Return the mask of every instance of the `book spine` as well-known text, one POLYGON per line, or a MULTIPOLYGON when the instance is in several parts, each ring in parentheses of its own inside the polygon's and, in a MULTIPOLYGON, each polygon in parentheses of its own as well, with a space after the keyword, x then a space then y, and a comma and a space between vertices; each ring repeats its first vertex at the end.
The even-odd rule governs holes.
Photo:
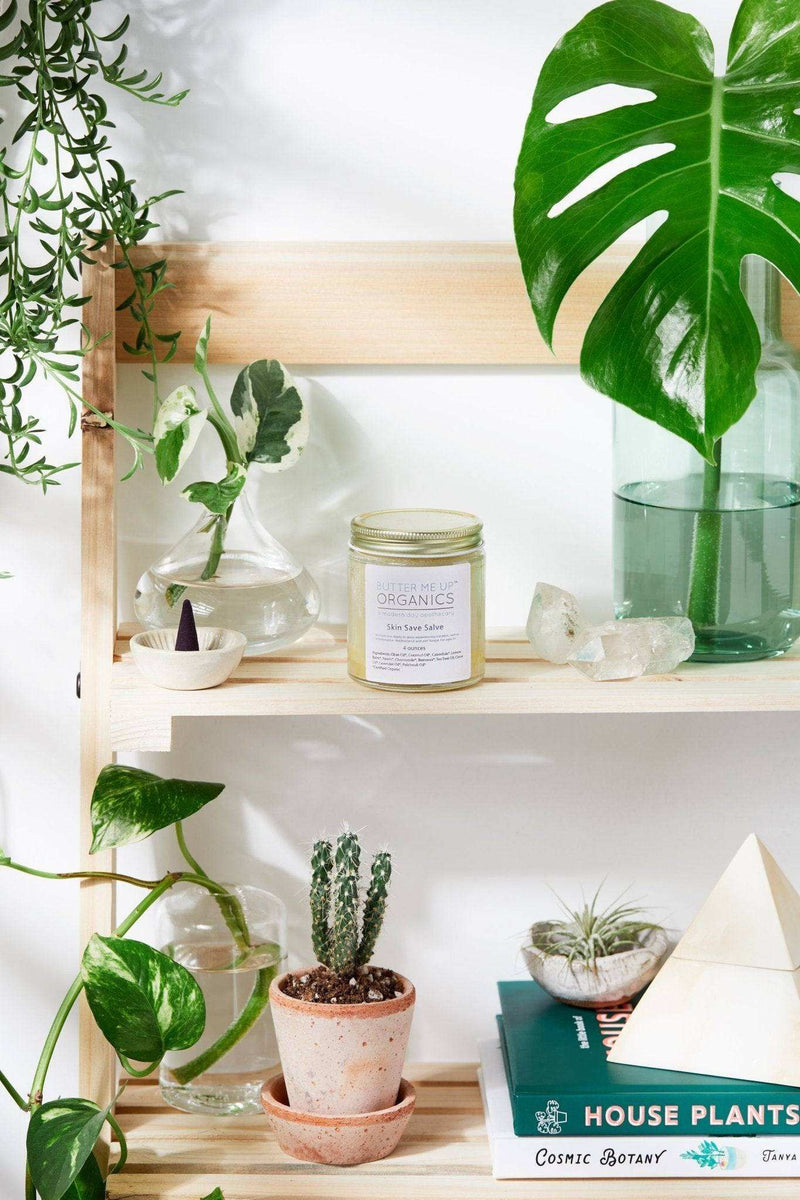
POLYGON ((800 1177, 800 1137, 688 1138, 681 1137, 611 1138, 599 1139, 571 1138, 554 1139, 497 1137, 492 1139, 493 1172, 497 1179, 580 1178, 734 1178, 800 1177))
POLYGON ((787 1101, 786 1092, 748 1094, 745 1083, 741 1092, 734 1097, 714 1093, 694 1092, 665 1100, 654 1092, 621 1101, 618 1096, 606 1094, 579 1095, 521 1094, 513 1098, 514 1133, 521 1137, 564 1135, 583 1138, 675 1136, 706 1137, 772 1137, 800 1136, 800 1102, 787 1101))

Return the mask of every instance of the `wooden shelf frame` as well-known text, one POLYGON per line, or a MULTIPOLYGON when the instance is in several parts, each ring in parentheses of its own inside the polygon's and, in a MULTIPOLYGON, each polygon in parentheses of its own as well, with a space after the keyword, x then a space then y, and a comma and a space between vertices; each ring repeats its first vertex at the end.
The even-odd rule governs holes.
POLYGON ((535 659, 522 631, 501 631, 488 639, 486 680, 474 687, 442 693, 398 693, 369 688, 349 680, 346 668, 346 634, 342 628, 322 627, 313 630, 301 643, 275 655, 245 659, 228 682, 214 689, 196 692, 170 692, 147 683, 134 666, 128 641, 136 626, 124 625, 119 632, 112 675, 111 698, 111 744, 115 751, 170 751, 176 719, 261 716, 386 715, 608 714, 640 713, 800 711, 800 650, 768 662, 726 665, 685 664, 671 674, 612 684, 596 684, 569 666, 558 666, 535 659))
MULTIPOLYGON (((239 364, 268 352, 292 365, 489 366, 551 365, 556 361, 536 332, 512 246, 498 243, 263 244, 149 245, 136 252, 143 262, 167 256, 175 289, 161 294, 155 324, 183 330, 177 361, 188 361, 208 311, 213 314, 212 362, 239 364)), ((86 861, 91 794, 96 775, 117 750, 169 749, 174 719, 200 716, 347 713, 400 714, 752 711, 794 710, 800 706, 800 661, 797 656, 732 668, 688 666, 667 677, 611 686, 593 685, 569 669, 536 662, 520 634, 500 636, 491 644, 487 682, 471 690, 424 696, 397 695, 362 688, 346 679, 342 636, 320 633, 321 640, 276 657, 246 661, 228 684, 210 693, 167 693, 148 687, 133 671, 122 630, 116 647, 115 441, 108 426, 87 411, 82 418, 82 573, 81 854, 86 861)), ((474 1075, 422 1068, 419 1112, 396 1158, 347 1173, 294 1164, 271 1150, 264 1120, 206 1122, 160 1107, 156 1083, 135 1081, 119 1106, 133 1148, 128 1169, 109 1180, 109 1200, 195 1199, 221 1184, 227 1200, 301 1200, 306 1197, 458 1200, 675 1200, 713 1196, 718 1200, 775 1200, 797 1196, 795 1180, 605 1181, 498 1183, 492 1180, 474 1075)), ((113 270, 110 247, 85 272, 85 291, 94 298, 83 313, 92 341, 104 340, 84 361, 84 395, 93 408, 114 416, 116 364, 128 362, 121 343, 130 338, 129 315, 114 310, 129 288, 123 272, 113 270)), ((588 319, 637 249, 619 246, 588 270, 568 295, 557 329, 556 347, 561 363, 575 363, 588 319)), ((84 1009, 80 1032, 80 1093, 107 1104, 116 1075, 116 1059, 84 1009)), ((114 885, 95 881, 81 887, 81 936, 108 932, 114 925, 114 885)), ((784 319, 789 338, 800 346, 800 300, 787 288, 784 319)), ((92 867, 112 867, 114 854, 106 854, 92 867)))
POLYGON ((227 1200, 395 1200, 797 1200, 798 1180, 786 1179, 751 1180, 739 1178, 636 1180, 611 1178, 591 1180, 496 1181, 492 1176, 488 1141, 474 1065, 408 1065, 406 1073, 417 1089, 417 1107, 397 1152, 383 1161, 345 1169, 290 1161, 279 1150, 263 1116, 213 1118, 183 1114, 165 1106, 154 1081, 133 1081, 120 1100, 116 1114, 129 1142, 129 1159, 124 1172, 109 1177, 108 1200, 197 1200, 219 1186, 227 1200))

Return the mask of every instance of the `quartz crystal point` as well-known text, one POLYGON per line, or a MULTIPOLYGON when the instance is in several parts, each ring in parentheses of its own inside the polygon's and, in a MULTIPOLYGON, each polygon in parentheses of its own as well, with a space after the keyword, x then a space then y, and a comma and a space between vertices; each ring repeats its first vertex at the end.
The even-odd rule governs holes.
POLYGON ((650 674, 663 674, 671 671, 693 654, 695 639, 692 624, 687 618, 670 616, 661 618, 626 618, 592 626, 583 621, 577 601, 573 595, 550 584, 537 583, 527 624, 527 635, 538 657, 556 664, 569 663, 595 681, 624 680, 650 674))
POLYGON ((537 656, 552 663, 562 664, 568 661, 579 643, 584 626, 577 601, 571 593, 545 583, 537 583, 531 606, 527 624, 527 635, 537 656))
POLYGON ((629 618, 612 620, 584 631, 580 644, 569 659, 571 664, 595 681, 608 681, 634 678, 644 675, 669 673, 688 658, 694 650, 695 636, 691 622, 687 618, 671 616, 660 618, 629 618))

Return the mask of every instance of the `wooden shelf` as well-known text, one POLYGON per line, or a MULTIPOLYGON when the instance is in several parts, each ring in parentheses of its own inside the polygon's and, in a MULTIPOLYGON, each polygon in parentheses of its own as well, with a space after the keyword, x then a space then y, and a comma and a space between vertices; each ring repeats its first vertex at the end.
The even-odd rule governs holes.
POLYGON ((533 1200, 797 1200, 798 1180, 696 1179, 651 1180, 495 1181, 491 1174, 490 1157, 474 1066, 428 1064, 406 1069, 417 1088, 417 1108, 397 1152, 381 1162, 352 1168, 325 1167, 292 1161, 277 1147, 264 1116, 213 1118, 183 1114, 164 1105, 155 1082, 132 1080, 117 1106, 117 1115, 129 1144, 129 1160, 123 1172, 108 1178, 108 1200, 197 1200, 220 1186, 226 1200, 533 1200))
POLYGON ((381 691, 356 684, 347 677, 344 631, 318 627, 287 652, 243 661, 232 678, 216 689, 196 692, 174 692, 156 688, 143 680, 133 663, 127 644, 135 625, 120 629, 113 668, 111 698, 111 737, 114 751, 168 751, 171 747, 173 722, 176 718, 281 715, 540 714, 787 711, 800 709, 800 652, 796 650, 782 658, 745 664, 686 664, 673 674, 620 683, 595 684, 569 666, 557 666, 534 659, 527 641, 521 633, 499 633, 488 642, 486 679, 476 687, 448 692, 412 694, 381 691))

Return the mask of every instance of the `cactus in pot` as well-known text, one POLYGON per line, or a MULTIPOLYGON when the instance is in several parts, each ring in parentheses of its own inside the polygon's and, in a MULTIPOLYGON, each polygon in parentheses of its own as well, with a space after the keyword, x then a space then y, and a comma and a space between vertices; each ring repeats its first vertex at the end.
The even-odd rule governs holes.
POLYGON ((269 991, 289 1106, 302 1112, 336 1116, 375 1112, 393 1107, 397 1100, 415 998, 414 985, 396 972, 370 964, 386 912, 392 857, 383 849, 373 856, 366 892, 361 880, 361 849, 358 836, 345 827, 334 843, 322 838, 314 844, 311 861, 310 902, 313 946, 318 966, 288 973, 275 980, 269 991))

